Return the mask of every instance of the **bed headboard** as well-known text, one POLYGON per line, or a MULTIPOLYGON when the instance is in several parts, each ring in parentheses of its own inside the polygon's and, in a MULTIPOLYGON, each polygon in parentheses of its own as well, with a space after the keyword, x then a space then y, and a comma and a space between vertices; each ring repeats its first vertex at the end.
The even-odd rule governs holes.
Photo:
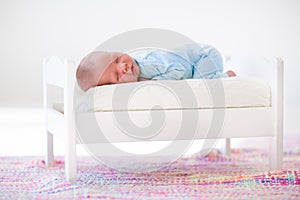
POLYGON ((44 59, 43 68, 44 66, 44 80, 43 78, 44 84, 44 107, 51 107, 55 103, 64 101, 64 113, 71 113, 73 110, 73 102, 74 88, 76 83, 76 79, 75 77, 77 65, 74 61, 59 58, 59 57, 54 56, 52 57, 44 59), (52 86, 60 88, 60 90, 54 90, 50 87, 54 87, 52 86))

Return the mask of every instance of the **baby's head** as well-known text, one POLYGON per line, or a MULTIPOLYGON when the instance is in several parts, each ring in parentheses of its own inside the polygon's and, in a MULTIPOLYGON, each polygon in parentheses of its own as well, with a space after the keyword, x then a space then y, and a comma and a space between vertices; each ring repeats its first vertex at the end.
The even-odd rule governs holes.
POLYGON ((139 68, 135 61, 128 55, 123 53, 115 52, 111 52, 95 51, 90 53, 85 57, 81 61, 77 69, 76 76, 79 87, 84 91, 87 91, 89 88, 102 85, 122 83, 129 82, 136 82, 140 73, 139 68))

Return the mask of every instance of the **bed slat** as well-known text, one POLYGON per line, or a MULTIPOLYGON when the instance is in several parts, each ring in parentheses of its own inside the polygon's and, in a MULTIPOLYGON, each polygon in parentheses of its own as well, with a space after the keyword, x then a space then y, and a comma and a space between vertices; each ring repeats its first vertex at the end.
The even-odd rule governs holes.
POLYGON ((61 113, 53 109, 49 108, 48 107, 47 112, 48 126, 48 130, 56 137, 57 137, 63 141, 65 142, 66 139, 65 130, 64 115, 61 113))

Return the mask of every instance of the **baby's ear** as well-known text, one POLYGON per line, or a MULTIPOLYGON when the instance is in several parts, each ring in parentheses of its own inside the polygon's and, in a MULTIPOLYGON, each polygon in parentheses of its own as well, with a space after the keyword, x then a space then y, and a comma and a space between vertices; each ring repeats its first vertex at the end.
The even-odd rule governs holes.
POLYGON ((130 69, 126 66, 124 64, 121 68, 121 71, 122 75, 126 74, 129 70, 130 69))

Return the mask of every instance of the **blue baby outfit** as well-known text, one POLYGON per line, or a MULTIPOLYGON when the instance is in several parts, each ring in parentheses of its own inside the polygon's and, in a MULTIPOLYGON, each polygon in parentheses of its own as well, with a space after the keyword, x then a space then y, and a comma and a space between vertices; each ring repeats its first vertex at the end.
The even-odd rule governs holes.
POLYGON ((221 78, 228 77, 227 73, 223 73, 223 62, 222 57, 218 50, 211 46, 202 44, 188 44, 172 51, 165 50, 159 49, 144 49, 129 53, 130 56, 135 59, 140 69, 140 77, 147 78, 155 80, 170 80, 193 79, 206 79, 221 78))

